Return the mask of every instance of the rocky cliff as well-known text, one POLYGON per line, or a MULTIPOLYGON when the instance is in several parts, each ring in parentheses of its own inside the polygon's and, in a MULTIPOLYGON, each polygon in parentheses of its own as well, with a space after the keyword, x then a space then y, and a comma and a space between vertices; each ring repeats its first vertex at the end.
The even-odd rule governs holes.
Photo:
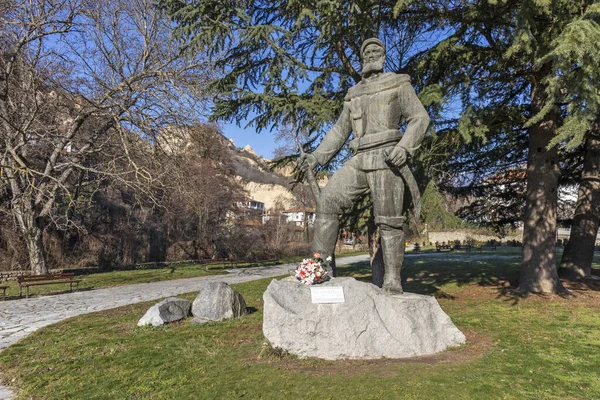
POLYGON ((240 181, 247 192, 247 197, 265 204, 265 209, 270 210, 276 208, 288 209, 298 205, 296 197, 291 190, 291 186, 293 170, 292 166, 281 168, 273 171, 269 165, 270 161, 256 154, 249 144, 242 148, 236 146, 233 140, 229 139, 219 132, 218 128, 210 126, 189 127, 184 126, 165 129, 158 138, 158 142, 163 150, 168 153, 176 153, 181 150, 187 148, 191 140, 201 140, 206 148, 210 151, 209 147, 217 146, 228 150, 234 171, 240 181), (195 135, 190 134, 191 130, 196 130, 195 135))
POLYGON ((249 198, 256 200, 265 204, 265 210, 271 210, 277 208, 289 209, 296 205, 296 196, 292 193, 290 183, 292 180, 292 168, 288 167, 272 171, 269 165, 270 160, 258 156, 248 144, 242 149, 236 148, 232 141, 231 144, 230 148, 233 154, 232 159, 235 170, 248 194, 249 198))

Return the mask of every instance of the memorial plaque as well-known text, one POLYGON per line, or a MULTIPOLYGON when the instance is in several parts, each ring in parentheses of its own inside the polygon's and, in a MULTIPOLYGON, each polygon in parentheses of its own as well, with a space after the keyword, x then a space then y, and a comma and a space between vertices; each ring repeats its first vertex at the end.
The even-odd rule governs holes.
POLYGON ((311 295, 312 303, 344 303, 345 301, 343 289, 341 286, 329 286, 325 287, 315 286, 310 287, 311 291, 311 295))

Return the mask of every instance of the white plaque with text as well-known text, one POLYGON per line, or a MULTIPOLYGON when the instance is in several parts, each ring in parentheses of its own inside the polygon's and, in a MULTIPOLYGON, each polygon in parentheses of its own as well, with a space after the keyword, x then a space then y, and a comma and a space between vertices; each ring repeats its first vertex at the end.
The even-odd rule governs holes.
POLYGON ((344 303, 345 301, 343 287, 339 286, 310 286, 312 303, 344 303))

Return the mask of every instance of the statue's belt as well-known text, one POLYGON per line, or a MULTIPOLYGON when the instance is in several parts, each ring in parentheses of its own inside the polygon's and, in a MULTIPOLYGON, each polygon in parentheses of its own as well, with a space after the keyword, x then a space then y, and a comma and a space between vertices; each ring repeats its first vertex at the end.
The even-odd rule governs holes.
MULTIPOLYGON (((398 130, 390 130, 372 134, 368 134, 362 137, 353 140, 348 143, 354 154, 358 154, 364 151, 372 150, 389 145, 398 143, 402 137, 402 133, 398 130)), ((411 195, 414 215, 419 217, 421 212, 420 192, 415 178, 411 171, 405 163, 401 168, 391 165, 391 167, 396 169, 408 188, 411 195)))
POLYGON ((363 151, 377 148, 382 147, 389 144, 398 143, 404 134, 398 130, 388 130, 381 132, 377 133, 367 134, 359 138, 354 139, 349 142, 349 145, 355 155, 363 151))

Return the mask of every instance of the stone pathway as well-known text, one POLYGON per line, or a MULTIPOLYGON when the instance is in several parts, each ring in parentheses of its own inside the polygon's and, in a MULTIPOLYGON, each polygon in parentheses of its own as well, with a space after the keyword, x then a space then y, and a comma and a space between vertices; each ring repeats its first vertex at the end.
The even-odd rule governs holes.
MULTIPOLYGON (((275 266, 237 269, 229 271, 229 275, 221 275, 137 284, 49 296, 43 296, 26 299, 0 301, 0 349, 7 347, 43 327, 78 315, 105 310, 140 302, 159 299, 195 291, 200 282, 211 281, 223 281, 231 284, 244 282, 287 274, 289 270, 296 267, 295 263, 275 266)), ((337 259, 337 265, 354 263, 368 260, 368 254, 359 256, 343 257, 337 259)), ((11 393, 4 387, 0 385, 0 400, 11 400, 11 393)))

